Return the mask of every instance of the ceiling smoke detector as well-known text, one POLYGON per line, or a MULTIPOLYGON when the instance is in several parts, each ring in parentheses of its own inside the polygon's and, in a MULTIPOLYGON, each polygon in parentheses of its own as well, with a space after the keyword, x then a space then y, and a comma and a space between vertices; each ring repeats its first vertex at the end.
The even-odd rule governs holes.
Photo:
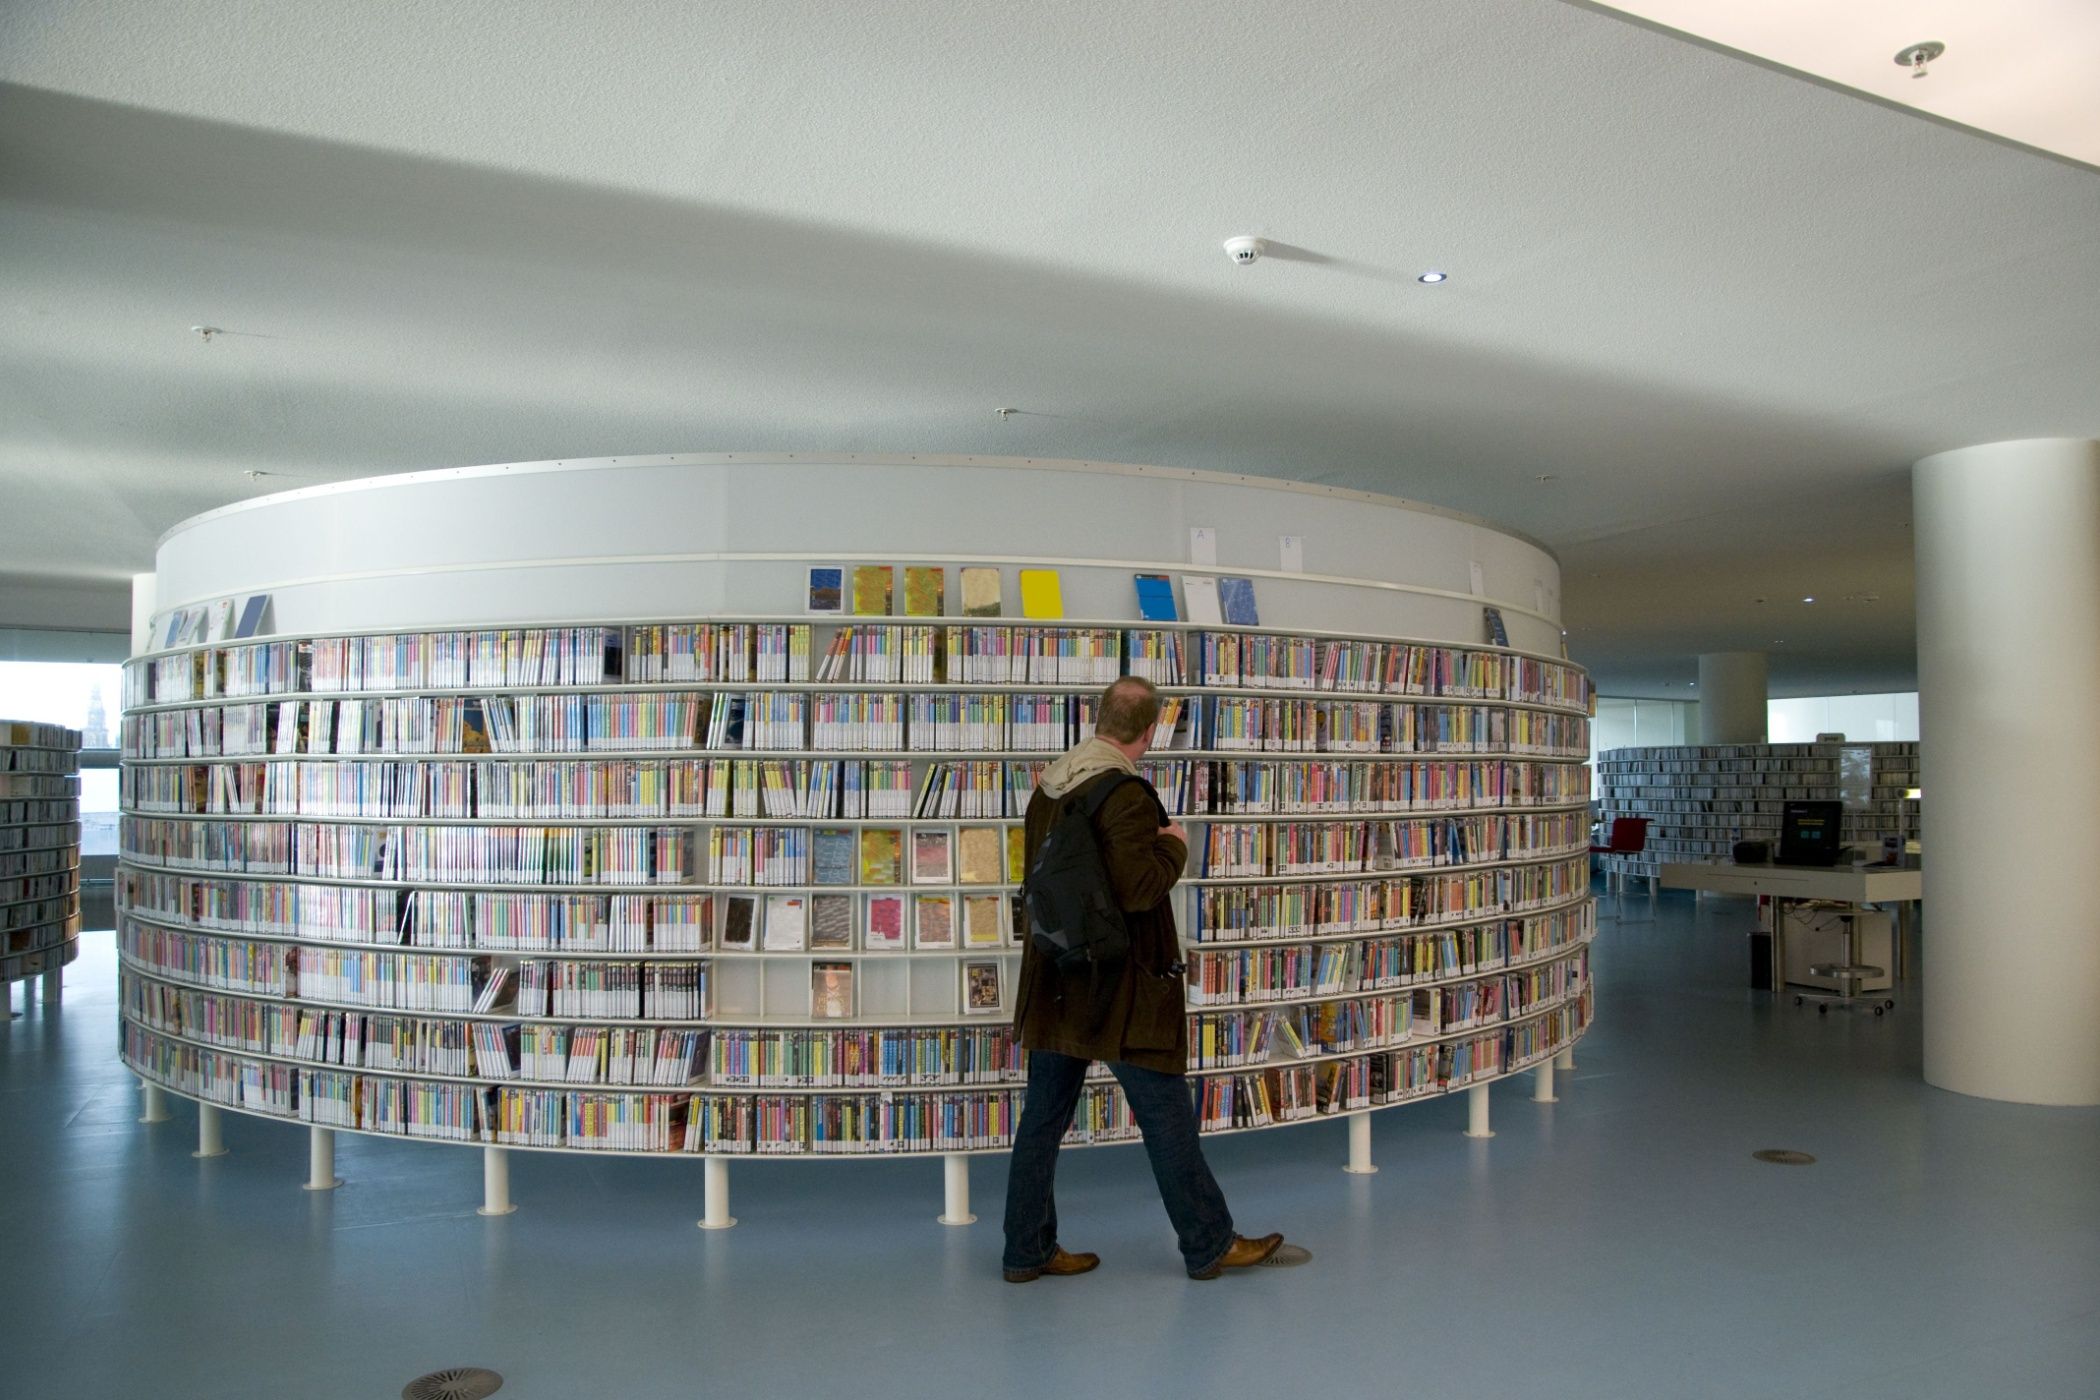
POLYGON ((1223 247, 1235 265, 1246 266, 1260 260, 1266 249, 1266 241, 1256 236, 1237 236, 1225 240, 1223 247))

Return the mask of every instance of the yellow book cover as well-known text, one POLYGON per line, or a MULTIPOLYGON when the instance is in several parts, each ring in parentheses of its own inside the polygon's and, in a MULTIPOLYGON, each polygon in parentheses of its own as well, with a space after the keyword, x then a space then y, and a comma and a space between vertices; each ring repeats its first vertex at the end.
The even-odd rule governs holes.
POLYGON ((964 944, 968 947, 1001 947, 1005 940, 1001 917, 1001 899, 996 895, 972 895, 964 897, 964 944))
POLYGON ((1001 884, 1002 854, 1000 832, 997 827, 963 827, 959 833, 959 882, 966 884, 1001 884))
POLYGON ((942 617, 945 611, 945 570, 939 567, 907 566, 904 571, 904 612, 907 617, 942 617))
POLYGON ((960 572, 963 615, 969 617, 1001 617, 1003 602, 1000 570, 993 567, 965 567, 960 572))
POLYGON ((868 885, 894 885, 902 883, 902 831, 896 828, 866 828, 860 834, 859 849, 862 883, 868 885))
POLYGON ((1018 884, 1026 879, 1025 844, 1025 827, 1017 824, 1006 829, 1007 882, 1018 884))
POLYGON ((893 568, 882 565, 857 565, 853 572, 853 612, 857 615, 885 616, 890 614, 892 605, 893 568))
POLYGON ((1023 616, 1032 619, 1061 619, 1064 615, 1060 576, 1056 570, 1023 569, 1018 572, 1023 616))

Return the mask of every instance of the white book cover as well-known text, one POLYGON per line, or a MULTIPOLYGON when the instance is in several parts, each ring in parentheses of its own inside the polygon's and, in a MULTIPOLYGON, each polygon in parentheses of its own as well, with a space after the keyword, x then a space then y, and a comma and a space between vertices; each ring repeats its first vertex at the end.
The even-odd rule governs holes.
POLYGON ((1184 575, 1182 581, 1187 620, 1192 623, 1218 625, 1223 623, 1223 615, 1219 597, 1217 577, 1210 575, 1184 575))
POLYGON ((764 919, 763 946, 767 951, 800 951, 806 946, 807 906, 804 896, 776 894, 768 897, 764 919))

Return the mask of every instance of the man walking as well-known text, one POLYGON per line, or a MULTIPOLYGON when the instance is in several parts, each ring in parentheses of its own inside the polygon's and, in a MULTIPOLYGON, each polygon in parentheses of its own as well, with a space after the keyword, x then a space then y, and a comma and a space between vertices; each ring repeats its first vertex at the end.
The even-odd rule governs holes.
POLYGON ((1043 774, 1026 812, 1025 848, 1031 870, 1045 838, 1070 805, 1101 796, 1092 820, 1109 882, 1130 934, 1130 953, 1117 963, 1067 975, 1027 939, 1016 996, 1016 1025, 1029 1059, 1025 1106, 1014 1137, 1005 1219, 1004 1277, 1013 1282, 1088 1272, 1099 1264, 1098 1255, 1069 1253, 1059 1244, 1053 1190, 1056 1157, 1093 1061, 1106 1061, 1134 1114, 1191 1279, 1214 1279, 1224 1270, 1262 1264, 1283 1244, 1280 1233, 1251 1240, 1235 1234, 1231 1214, 1203 1156, 1186 1080, 1187 1036, 1183 971, 1169 893, 1187 864, 1187 832, 1168 818, 1150 785, 1136 776, 1135 760, 1147 753, 1160 707, 1156 688, 1141 677, 1123 677, 1109 686, 1100 702, 1095 735, 1053 762, 1043 774))

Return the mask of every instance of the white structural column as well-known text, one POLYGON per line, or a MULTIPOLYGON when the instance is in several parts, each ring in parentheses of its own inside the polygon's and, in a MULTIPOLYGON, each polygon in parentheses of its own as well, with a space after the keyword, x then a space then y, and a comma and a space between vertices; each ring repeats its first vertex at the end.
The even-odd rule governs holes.
POLYGON ((1924 1071, 1928 1083, 1959 1092, 2017 1103, 2100 1105, 2100 942, 2094 931, 2094 851, 2100 848, 2100 729, 2085 714, 2100 686, 2100 441, 2041 439, 1976 446, 1923 459, 1913 471, 1920 707, 1925 980, 1924 1071))
POLYGON ((1704 653, 1698 657, 1700 743, 1709 745, 1765 743, 1767 736, 1767 658, 1763 652, 1704 653))

